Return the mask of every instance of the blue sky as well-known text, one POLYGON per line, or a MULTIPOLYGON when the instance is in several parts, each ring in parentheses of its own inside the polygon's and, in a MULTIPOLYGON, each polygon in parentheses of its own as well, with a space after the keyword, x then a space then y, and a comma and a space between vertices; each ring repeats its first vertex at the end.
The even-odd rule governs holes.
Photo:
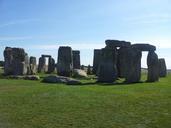
MULTIPOLYGON (((163 57, 166 59, 167 67, 171 68, 171 14, 171 0, 98 0, 0 0, 0 60, 3 60, 3 51, 5 46, 18 47, 24 48, 30 56, 40 57, 41 54, 50 54, 57 60, 57 51, 59 46, 64 45, 70 45, 73 49, 77 49, 81 50, 81 60, 82 64, 92 64, 93 60, 93 48, 101 48, 105 46, 104 39, 114 39, 130 41, 133 43, 149 43, 157 46, 157 53, 159 57, 163 57)), ((146 67, 146 55, 144 52, 142 60, 142 66, 146 67)))

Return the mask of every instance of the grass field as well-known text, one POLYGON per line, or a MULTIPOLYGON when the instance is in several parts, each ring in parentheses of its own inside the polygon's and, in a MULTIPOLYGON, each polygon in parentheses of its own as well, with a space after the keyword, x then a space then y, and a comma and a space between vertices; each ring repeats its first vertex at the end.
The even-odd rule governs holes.
POLYGON ((171 74, 166 78, 162 78, 159 82, 153 83, 143 83, 124 85, 103 85, 91 84, 83 86, 69 86, 61 84, 48 84, 42 83, 38 81, 18 80, 14 80, 0 79, 0 128, 171 128, 171 74))

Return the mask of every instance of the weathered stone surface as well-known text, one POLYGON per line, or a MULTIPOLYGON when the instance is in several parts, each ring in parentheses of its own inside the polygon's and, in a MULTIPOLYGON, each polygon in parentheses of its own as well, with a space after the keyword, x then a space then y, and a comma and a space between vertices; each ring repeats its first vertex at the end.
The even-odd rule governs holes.
POLYGON ((117 59, 116 54, 116 49, 111 49, 103 48, 101 51, 101 59, 100 64, 98 70, 98 82, 104 82, 109 83, 114 82, 117 78, 117 70, 116 65, 117 61, 116 63, 117 59))
POLYGON ((74 50, 72 51, 73 55, 73 68, 76 69, 80 69, 80 51, 76 50, 74 50))
POLYGON ((39 59, 38 70, 39 73, 44 72, 46 72, 46 59, 44 57, 40 57, 39 59))
POLYGON ((87 73, 83 70, 79 69, 74 69, 73 72, 73 77, 78 78, 86 78, 87 77, 87 73))
POLYGON ((130 47, 131 45, 131 43, 126 41, 112 40, 107 40, 105 41, 106 45, 106 48, 110 48, 115 49, 117 47, 130 47))
POLYGON ((123 75, 125 78, 126 83, 135 83, 140 81, 141 75, 141 62, 142 52, 140 50, 132 48, 125 48, 127 49, 123 49, 125 50, 124 57, 125 60, 121 61, 123 62, 127 64, 128 65, 123 64, 122 66, 124 67, 123 75))
POLYGON ((4 73, 7 75, 22 75, 27 74, 29 66, 29 64, 27 58, 28 60, 28 55, 25 53, 24 49, 20 48, 14 48, 6 47, 4 51, 5 64, 4 67, 4 73))
POLYGON ((62 83, 71 85, 80 84, 82 83, 78 80, 72 78, 61 76, 53 75, 52 75, 45 77, 43 80, 43 82, 48 83, 62 83))
POLYGON ((166 77, 167 75, 167 69, 166 65, 165 60, 166 59, 163 58, 159 59, 159 76, 162 77, 166 77))
POLYGON ((97 75, 97 72, 101 58, 101 49, 94 49, 94 53, 93 64, 93 72, 92 70, 93 74, 97 75))
POLYGON ((121 47, 118 51, 118 58, 117 65, 118 73, 118 77, 123 78, 127 77, 126 76, 126 73, 129 67, 128 64, 129 59, 127 58, 128 54, 127 56, 128 52, 128 48, 126 47, 121 47))
POLYGON ((131 47, 137 49, 141 51, 155 51, 156 49, 156 47, 152 45, 148 44, 135 44, 131 45, 131 47))
POLYGON ((36 57, 31 56, 30 59, 30 74, 33 75, 37 73, 37 68, 36 61, 36 57))
POLYGON ((58 75, 63 76, 64 76, 68 77, 72 75, 73 65, 73 58, 72 51, 71 47, 59 47, 58 54, 58 62, 57 67, 58 65, 57 69, 58 75))
POLYGON ((50 57, 48 63, 48 73, 51 73, 55 71, 55 60, 54 59, 50 57))
POLYGON ((12 75, 13 74, 13 70, 14 70, 12 66, 13 64, 13 55, 12 48, 8 47, 6 47, 4 51, 4 58, 5 62, 4 67, 4 73, 7 75, 12 75))
POLYGON ((148 71, 148 75, 147 80, 149 82, 154 82, 159 80, 159 62, 157 54, 154 52, 149 52, 147 58, 148 71))

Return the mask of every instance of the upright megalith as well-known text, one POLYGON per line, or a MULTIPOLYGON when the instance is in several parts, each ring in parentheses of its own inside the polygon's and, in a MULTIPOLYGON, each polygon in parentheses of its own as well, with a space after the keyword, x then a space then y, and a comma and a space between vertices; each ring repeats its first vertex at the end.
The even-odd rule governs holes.
POLYGON ((148 54, 147 59, 148 73, 147 81, 150 82, 154 82, 159 80, 159 62, 157 54, 153 51, 150 51, 148 54))
POLYGON ((57 69, 58 75, 63 76, 70 77, 72 75, 73 65, 73 61, 72 48, 67 46, 61 46, 63 47, 59 47, 58 54, 58 58, 57 69))
POLYGON ((165 60, 166 59, 163 58, 159 59, 159 76, 162 77, 166 77, 167 73, 167 69, 166 65, 165 60))
POLYGON ((125 60, 123 61, 127 64, 124 66, 126 66, 124 70, 126 70, 123 73, 124 79, 125 77, 125 82, 128 83, 136 83, 140 81, 141 75, 141 62, 142 52, 140 50, 130 47, 123 49, 125 50, 124 57, 125 55, 125 60))
POLYGON ((37 68, 36 61, 36 57, 31 56, 30 59, 30 74, 33 75, 37 73, 37 68))
POLYGON ((27 53, 25 53, 24 49, 20 48, 14 48, 6 47, 4 51, 4 58, 5 62, 4 67, 4 73, 7 75, 23 75, 27 74, 29 65, 29 62, 27 53))
POLYGON ((93 64, 93 71, 92 69, 93 74, 96 74, 97 76, 97 71, 100 63, 101 57, 101 49, 94 49, 94 53, 93 64))
POLYGON ((118 51, 118 58, 117 65, 118 73, 118 77, 123 78, 127 77, 126 76, 126 72, 127 72, 129 68, 128 61, 131 61, 127 58, 128 54, 127 56, 128 52, 128 49, 131 49, 127 47, 121 47, 118 51))
POLYGON ((131 43, 127 41, 115 40, 107 40, 105 42, 106 44, 106 48, 115 49, 116 49, 117 53, 116 52, 117 56, 117 65, 118 73, 118 77, 124 77, 125 75, 126 69, 124 68, 127 68, 127 65, 125 56, 126 52, 125 53, 125 48, 131 47, 131 43))
POLYGON ((73 55, 73 68, 76 69, 80 69, 80 51, 78 50, 74 50, 72 51, 73 55))
POLYGON ((101 51, 101 58, 100 63, 98 69, 98 82, 103 82, 110 83, 114 82, 117 78, 117 72, 116 63, 117 59, 116 54, 116 49, 112 49, 104 48, 101 51))
POLYGON ((51 57, 49 57, 48 64, 48 73, 51 73, 55 71, 55 60, 51 57))
POLYGON ((42 73, 46 72, 46 58, 42 56, 39 58, 38 71, 40 73, 41 73, 44 72, 42 73))

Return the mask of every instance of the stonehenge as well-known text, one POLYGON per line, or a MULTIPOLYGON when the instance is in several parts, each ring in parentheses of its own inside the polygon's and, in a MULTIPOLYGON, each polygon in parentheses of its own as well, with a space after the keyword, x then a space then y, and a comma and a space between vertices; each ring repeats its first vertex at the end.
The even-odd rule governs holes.
POLYGON ((98 81, 103 82, 113 82, 118 78, 124 78, 126 83, 136 83, 140 81, 141 77, 141 64, 142 52, 148 52, 147 63, 148 68, 148 72, 147 81, 149 82, 153 82, 158 81, 159 77, 166 76, 166 70, 167 72, 165 61, 163 60, 159 60, 157 54, 155 53, 156 49, 156 47, 152 45, 140 43, 141 44, 131 44, 131 43, 127 41, 111 40, 106 40, 105 43, 106 43, 106 47, 101 49, 96 50, 95 48, 94 52, 93 71, 94 74, 97 74, 98 71, 98 81), (112 62, 108 63, 109 59, 112 62), (114 54, 110 51, 113 50, 114 54), (108 55, 104 55, 108 52, 108 55), (110 57, 111 54, 113 54, 111 58, 110 57), (112 57, 116 58, 114 59, 114 61, 112 57), (106 76, 110 76, 111 77, 106 77, 106 76), (107 68, 110 67, 109 69, 107 68))
POLYGON ((156 51, 156 47, 150 44, 142 43, 132 44, 128 41, 112 40, 106 40, 105 42, 106 46, 101 49, 94 49, 93 66, 92 68, 89 64, 87 68, 87 66, 81 66, 80 55, 80 50, 72 50, 72 48, 68 46, 63 46, 59 47, 58 51, 57 64, 54 59, 51 55, 46 55, 42 54, 38 61, 38 66, 36 61, 36 57, 29 57, 25 50, 21 48, 16 48, 6 47, 4 51, 4 60, 3 64, 4 68, 4 75, 34 75, 38 72, 39 73, 57 73, 57 75, 67 77, 73 77, 73 70, 87 70, 88 76, 93 74, 97 76, 97 82, 108 83, 114 83, 117 79, 122 78, 124 79, 126 83, 135 83, 140 82, 141 78, 141 64, 142 52, 148 52, 147 61, 148 72, 147 77, 147 82, 155 82, 159 80, 159 77, 167 77, 167 70, 166 63, 164 58, 158 58, 158 55, 154 52, 156 51), (47 65, 46 63, 46 59, 48 59, 47 65))

